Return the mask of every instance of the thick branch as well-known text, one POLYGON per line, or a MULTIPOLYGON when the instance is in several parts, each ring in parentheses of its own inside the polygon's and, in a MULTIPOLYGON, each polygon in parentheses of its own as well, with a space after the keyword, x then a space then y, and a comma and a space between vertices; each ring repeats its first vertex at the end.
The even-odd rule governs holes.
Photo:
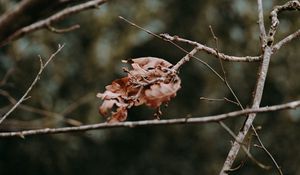
MULTIPOLYGON (((251 108, 254 109, 260 108, 259 107, 262 97, 264 87, 269 66, 270 58, 273 53, 273 49, 272 47, 274 39, 274 35, 276 32, 279 22, 277 15, 281 12, 285 10, 295 10, 299 8, 299 1, 291 1, 281 6, 277 6, 272 10, 271 15, 271 26, 269 30, 267 38, 262 38, 263 41, 266 41, 266 43, 262 43, 262 46, 264 49, 263 59, 259 69, 256 87, 254 93, 253 103, 251 108)), ((240 143, 242 143, 252 125, 254 120, 256 116, 256 113, 252 113, 248 115, 246 120, 237 137, 228 154, 221 171, 219 175, 226 175, 228 170, 232 167, 240 148, 240 143)), ((258 10, 261 36, 265 35, 264 34, 262 21, 262 4, 261 0, 258 0, 258 10)))
POLYGON ((48 17, 67 7, 67 6, 74 5, 88 0, 31 0, 23 0, 18 3, 13 9, 8 9, 5 13, 1 14, 0 19, 0 42, 4 41, 7 37, 11 35, 15 32, 21 28, 29 25, 41 19, 47 18, 48 17))
POLYGON ((39 21, 27 26, 20 29, 15 32, 8 37, 3 41, 0 44, 0 46, 2 46, 10 42, 23 36, 24 35, 34 31, 38 30, 42 28, 46 28, 47 27, 55 22, 62 20, 69 16, 88 9, 95 8, 102 4, 106 2, 108 0, 95 0, 87 2, 86 2, 82 4, 76 5, 72 7, 67 8, 45 19, 39 21))
POLYGON ((34 130, 29 130, 13 132, 0 132, 0 137, 11 137, 18 136, 22 137, 31 135, 52 134, 63 133, 84 131, 100 129, 115 128, 130 128, 144 126, 164 125, 185 124, 202 124, 216 122, 231 118, 232 118, 247 114, 262 113, 282 110, 287 109, 292 109, 296 108, 300 106, 300 100, 291 102, 283 104, 265 107, 254 109, 248 109, 222 114, 204 117, 188 118, 169 119, 165 120, 149 120, 128 122, 110 123, 102 123, 96 124, 86 125, 75 127, 51 128, 40 129, 34 130))

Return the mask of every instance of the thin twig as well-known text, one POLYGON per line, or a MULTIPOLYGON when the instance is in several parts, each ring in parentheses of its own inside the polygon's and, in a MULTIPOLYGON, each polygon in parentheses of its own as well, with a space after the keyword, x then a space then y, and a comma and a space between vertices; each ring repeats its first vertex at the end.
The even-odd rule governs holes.
POLYGON ((215 34, 212 27, 210 25, 209 27, 211 32, 216 43, 216 49, 215 49, 217 53, 217 58, 219 58, 219 62, 221 66, 221 69, 223 73, 223 82, 224 82, 226 86, 234 97, 236 101, 236 102, 240 107, 241 109, 245 109, 244 108, 236 94, 231 87, 227 80, 226 72, 224 67, 222 59, 219 53, 219 48, 218 39, 215 34))
POLYGON ((198 49, 196 48, 195 48, 185 56, 179 61, 176 63, 172 69, 176 71, 178 71, 178 70, 181 66, 187 62, 197 53, 198 49))
MULTIPOLYGON (((242 147, 243 150, 250 159, 251 160, 257 165, 261 168, 268 170, 272 167, 265 165, 254 158, 254 157, 246 147, 243 143, 239 143, 242 147)), ((236 139, 237 136, 234 133, 226 124, 221 121, 218 123, 235 139, 235 141, 239 141, 237 140, 236 139)), ((232 171, 231 169, 230 171, 232 171)), ((227 171, 228 173, 228 170, 227 171)))
POLYGON ((222 60, 226 61, 241 62, 255 62, 260 61, 262 57, 260 56, 242 56, 244 57, 226 55, 226 54, 218 52, 214 49, 204 45, 197 42, 182 38, 178 36, 171 36, 168 34, 161 34, 159 35, 165 39, 165 40, 182 42, 185 43, 195 46, 199 49, 197 50, 201 50, 218 58, 218 55, 222 60))
POLYGON ((63 33, 69 32, 77 29, 80 28, 80 25, 76 24, 66 28, 60 29, 56 28, 52 26, 50 25, 52 24, 48 24, 47 27, 47 29, 51 31, 52 32, 60 34, 63 33))
MULTIPOLYGON (((197 50, 202 50, 209 54, 211 54, 215 56, 217 56, 217 52, 216 50, 209 47, 203 45, 194 41, 183 39, 177 36, 171 36, 168 34, 161 34, 159 35, 152 32, 144 28, 121 16, 119 16, 120 19, 137 28, 144 31, 149 34, 159 39, 163 39, 168 42, 181 49, 179 50, 182 50, 183 49, 174 42, 175 41, 177 41, 184 42, 195 46, 199 49, 197 50)), ((259 56, 254 57, 248 56, 243 57, 231 56, 221 53, 220 54, 222 59, 223 59, 226 61, 238 61, 255 62, 261 60, 261 57, 259 56)), ((189 52, 184 51, 187 53, 189 52)))
POLYGON ((214 98, 200 97, 200 100, 213 101, 213 102, 218 101, 225 101, 231 103, 235 105, 240 106, 240 104, 235 101, 229 99, 225 97, 223 98, 214 98))
MULTIPOLYGON (((177 64, 179 65, 175 65, 173 68, 174 70, 178 69, 182 64, 186 63, 187 57, 191 57, 195 59, 205 66, 206 67, 211 71, 220 79, 223 81, 224 81, 223 77, 214 69, 207 63, 199 58, 193 55, 196 53, 195 47, 191 52, 189 52, 185 49, 180 46, 171 40, 169 40, 161 36, 162 34, 161 35, 158 35, 136 24, 123 17, 119 16, 119 18, 123 20, 129 24, 139 29, 144 31, 149 34, 159 39, 161 39, 165 41, 170 43, 188 55, 184 56, 177 64), (175 69, 174 68, 175 66, 175 69)), ((163 34, 163 35, 167 35, 165 34, 163 34)))
POLYGON ((284 45, 296 38, 300 37, 300 29, 297 30, 297 31, 289 35, 274 45, 273 46, 273 50, 271 51, 276 52, 278 50, 284 45))
POLYGON ((296 108, 300 106, 300 100, 297 101, 295 101, 279 105, 276 105, 267 107, 263 107, 255 109, 247 109, 223 114, 201 117, 189 118, 185 117, 176 119, 156 120, 149 120, 128 122, 110 123, 103 123, 87 125, 83 125, 78 127, 74 127, 52 128, 47 128, 35 130, 26 130, 14 132, 0 132, 0 137, 9 137, 20 136, 22 137, 30 135, 51 134, 74 132, 93 130, 99 129, 116 128, 130 128, 144 126, 166 125, 185 124, 201 124, 222 121, 226 119, 232 118, 251 113, 261 113, 270 112, 288 109, 292 109, 296 108))
POLYGON ((34 86, 38 81, 39 80, 42 73, 45 68, 49 63, 61 50, 64 46, 64 43, 63 45, 59 45, 57 51, 50 56, 48 60, 44 63, 43 62, 41 58, 40 59, 40 67, 39 71, 36 76, 32 83, 27 90, 14 106, 6 113, 5 114, 0 120, 0 124, 17 108, 28 96, 29 92, 31 91, 34 86))
MULTIPOLYGON (((19 109, 23 109, 22 110, 38 114, 43 115, 48 117, 56 115, 60 115, 59 114, 52 112, 41 109, 35 108, 27 105, 21 104, 19 105, 19 109)), ((11 96, 8 92, 0 89, 0 95, 1 95, 7 98, 8 100, 11 104, 11 105, 15 105, 18 101, 11 96)))
POLYGON ((260 145, 257 146, 264 150, 271 159, 277 170, 280 175, 283 175, 283 173, 280 167, 272 155, 267 149, 262 142, 254 126, 252 124, 252 129, 260 145))
POLYGON ((18 30, 7 38, 6 40, 0 43, 0 47, 10 42, 23 36, 24 35, 37 30, 47 27, 52 24, 65 18, 77 13, 88 9, 95 8, 101 5, 106 2, 108 1, 106 0, 93 0, 78 5, 72 6, 74 7, 69 7, 45 19, 39 21, 27 26, 22 28, 18 30))

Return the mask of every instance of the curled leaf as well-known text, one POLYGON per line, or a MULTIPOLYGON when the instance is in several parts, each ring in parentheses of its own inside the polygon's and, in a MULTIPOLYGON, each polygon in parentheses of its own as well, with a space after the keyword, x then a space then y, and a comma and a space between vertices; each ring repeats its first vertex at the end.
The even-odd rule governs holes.
POLYGON ((131 65, 132 69, 125 71, 129 74, 126 77, 113 81, 111 85, 106 86, 106 91, 103 93, 98 93, 97 97, 102 99, 103 101, 102 105, 99 108, 99 113, 107 118, 109 122, 118 122, 126 120, 127 116, 127 110, 133 106, 138 106, 144 104, 148 106, 153 108, 157 108, 164 103, 169 102, 171 98, 176 96, 176 92, 180 89, 180 85, 181 81, 177 74, 177 72, 172 69, 172 64, 162 59, 153 57, 143 57, 130 60, 131 65))

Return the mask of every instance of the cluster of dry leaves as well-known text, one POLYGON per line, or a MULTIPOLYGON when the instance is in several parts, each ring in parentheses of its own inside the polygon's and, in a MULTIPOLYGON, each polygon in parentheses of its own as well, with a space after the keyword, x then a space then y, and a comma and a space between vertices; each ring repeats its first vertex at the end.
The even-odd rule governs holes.
POLYGON ((176 71, 172 69, 173 65, 170 63, 162 59, 153 57, 144 57, 140 58, 132 59, 126 62, 131 64, 132 69, 129 70, 124 67, 124 71, 127 72, 127 76, 117 80, 113 81, 111 85, 106 86, 106 91, 103 93, 98 93, 97 97, 102 99, 103 101, 102 105, 99 108, 99 113, 107 118, 107 122, 118 122, 126 120, 127 116, 127 110, 134 106, 138 106, 144 104, 152 108, 158 108, 164 103, 168 102, 171 98, 176 96, 176 92, 180 89, 180 85, 181 81, 178 76, 176 71))

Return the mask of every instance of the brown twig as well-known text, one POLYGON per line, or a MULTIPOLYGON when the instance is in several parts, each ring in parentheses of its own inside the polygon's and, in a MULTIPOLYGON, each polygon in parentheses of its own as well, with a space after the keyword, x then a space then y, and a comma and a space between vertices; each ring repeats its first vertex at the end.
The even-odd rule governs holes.
POLYGON ((225 97, 223 98, 214 98, 200 97, 200 100, 213 101, 211 102, 220 101, 225 101, 231 103, 235 105, 240 106, 240 104, 235 101, 229 99, 225 97))
POLYGON ((172 69, 176 71, 178 71, 178 70, 181 66, 187 62, 197 53, 198 49, 196 48, 195 48, 185 56, 179 61, 174 65, 172 69))
POLYGON ((80 25, 76 24, 66 28, 60 29, 54 27, 49 24, 47 25, 47 29, 51 31, 52 32, 60 34, 63 33, 69 32, 77 29, 80 28, 80 25))
POLYGON ((273 52, 276 52, 278 50, 284 45, 296 38, 300 37, 300 29, 295 32, 289 35, 274 45, 273 46, 273 52))
POLYGON ((64 46, 65 45, 59 45, 58 48, 55 53, 54 52, 44 64, 41 57, 40 60, 40 67, 39 71, 36 76, 35 78, 29 87, 23 95, 13 107, 7 112, 4 115, 0 120, 0 124, 18 107, 24 100, 28 98, 28 95, 29 93, 37 82, 38 82, 43 71, 47 66, 52 59, 59 53, 64 46))
POLYGON ((261 140, 256 130, 252 124, 252 129, 260 145, 253 145, 256 146, 264 150, 271 159, 277 170, 280 175, 283 175, 283 173, 280 167, 272 155, 264 145, 261 140))
MULTIPOLYGON (((246 155, 250 158, 250 160, 260 167, 260 168, 268 170, 272 167, 265 165, 257 160, 250 152, 243 143, 239 143, 241 146, 246 155)), ((237 141, 239 140, 236 140, 236 136, 237 137, 231 129, 226 125, 225 124, 224 122, 220 121, 219 124, 235 139, 236 142, 237 141)), ((232 172, 232 170, 229 171, 232 172)), ((227 171, 228 173, 228 170, 227 171)))
POLYGON ((7 38, 6 40, 0 43, 0 47, 10 42, 23 36, 24 35, 37 30, 47 27, 52 24, 63 19, 64 19, 69 16, 85 10, 98 7, 99 6, 108 1, 106 0, 93 0, 78 5, 72 6, 74 7, 69 7, 45 19, 39 21, 27 26, 22 28, 18 30, 7 38))
POLYGON ((171 36, 168 34, 160 34, 160 36, 164 38, 166 40, 177 42, 181 42, 189 44, 194 46, 198 48, 197 49, 205 52, 208 54, 210 54, 218 58, 219 56, 222 60, 226 61, 241 62, 256 62, 261 60, 261 56, 246 56, 242 57, 234 56, 230 56, 223 53, 217 52, 218 51, 214 49, 204 45, 197 42, 186 39, 176 36, 171 36))
POLYGON ((28 130, 13 132, 0 132, 0 137, 9 137, 20 136, 22 137, 31 135, 52 134, 74 132, 93 130, 99 129, 116 128, 130 128, 144 126, 166 125, 183 124, 201 124, 222 121, 226 119, 232 118, 251 113, 259 113, 276 111, 288 109, 292 109, 296 108, 300 106, 300 100, 295 101, 279 105, 276 105, 267 107, 263 107, 255 109, 248 109, 222 114, 210 116, 190 118, 185 117, 176 119, 156 120, 149 120, 128 122, 110 123, 103 123, 87 125, 83 125, 78 127, 74 127, 52 128, 48 128, 33 130, 28 130))
MULTIPOLYGON (((175 43, 177 41, 187 43, 191 45, 196 46, 198 50, 200 50, 204 51, 209 54, 211 54, 217 57, 218 55, 217 51, 214 49, 203 45, 194 41, 192 41, 178 37, 179 36, 171 36, 168 34, 156 34, 140 26, 121 16, 119 16, 120 19, 137 28, 144 31, 149 34, 159 39, 163 39, 168 42, 169 42, 181 50, 188 54, 188 52, 184 49, 175 43)), ((253 56, 255 57, 247 56, 243 57, 231 56, 221 53, 219 53, 220 57, 226 61, 237 61, 256 62, 260 60, 261 60, 261 56, 253 56)))
POLYGON ((219 53, 219 48, 218 39, 214 32, 212 27, 210 25, 209 27, 215 41, 216 45, 216 49, 215 49, 217 53, 217 57, 219 60, 219 61, 223 75, 223 80, 222 80, 228 89, 234 97, 236 101, 236 102, 239 106, 241 109, 245 109, 244 108, 239 99, 234 91, 231 87, 227 80, 226 72, 223 64, 223 61, 219 53))

